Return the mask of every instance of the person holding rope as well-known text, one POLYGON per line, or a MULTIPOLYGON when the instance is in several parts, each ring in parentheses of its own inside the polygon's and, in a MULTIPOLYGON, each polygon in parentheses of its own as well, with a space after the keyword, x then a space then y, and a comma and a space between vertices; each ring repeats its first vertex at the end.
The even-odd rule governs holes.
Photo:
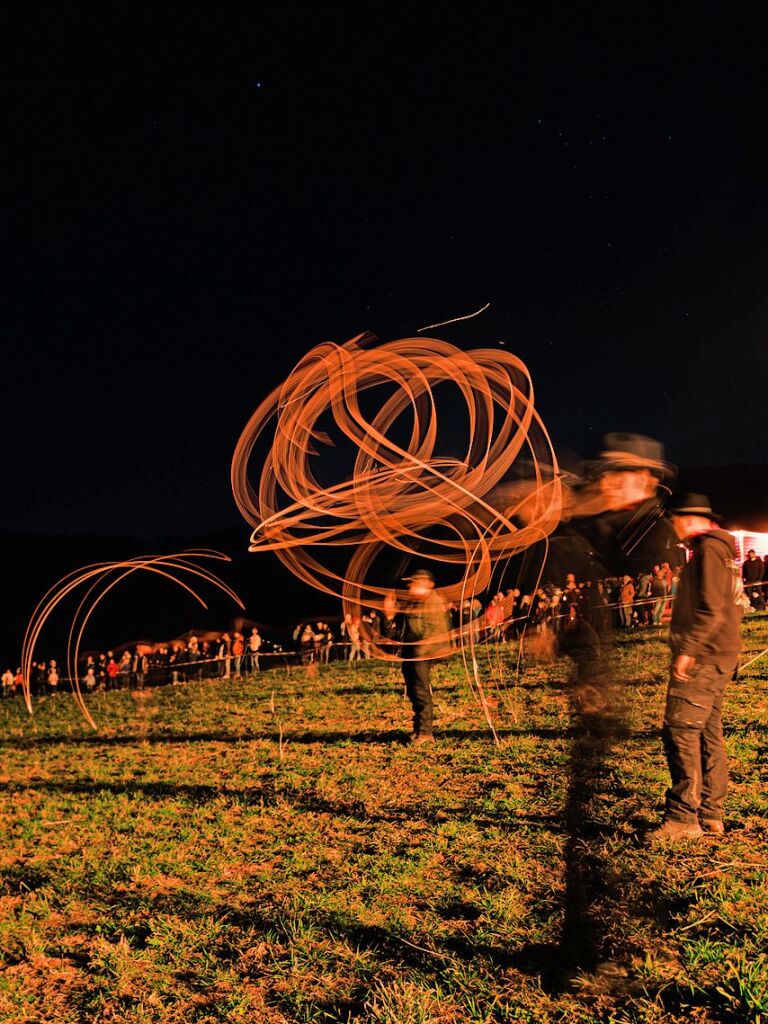
POLYGON ((662 823, 645 837, 650 844, 700 838, 705 833, 724 834, 723 805, 729 781, 721 714, 725 687, 735 671, 741 647, 740 629, 743 610, 738 600, 741 591, 734 538, 719 527, 720 516, 713 512, 705 495, 685 494, 669 502, 668 515, 677 536, 690 547, 692 555, 682 574, 678 594, 673 608, 670 639, 672 660, 662 735, 671 780, 662 823))
POLYGON ((434 742, 433 727, 433 701, 430 683, 430 671, 433 658, 448 653, 450 622, 444 601, 435 590, 434 578, 430 570, 422 568, 417 570, 403 581, 409 584, 409 601, 403 612, 399 630, 402 641, 402 669, 407 695, 413 710, 413 732, 410 737, 410 744, 417 745, 434 742))

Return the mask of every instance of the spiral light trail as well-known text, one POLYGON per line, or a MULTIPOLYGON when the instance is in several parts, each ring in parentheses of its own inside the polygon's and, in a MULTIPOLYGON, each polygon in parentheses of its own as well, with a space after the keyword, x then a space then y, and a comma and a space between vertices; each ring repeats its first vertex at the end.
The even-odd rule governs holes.
MULTIPOLYGON (((407 593, 382 576, 379 559, 386 550, 400 552, 403 564, 418 559, 418 565, 446 563, 440 575, 454 578, 439 589, 446 602, 461 602, 488 587, 495 569, 533 544, 546 539, 561 519, 562 493, 556 457, 543 422, 535 410, 532 381, 524 363, 509 352, 490 349, 461 350, 444 341, 417 336, 370 347, 367 336, 360 335, 344 344, 322 343, 307 353, 284 382, 263 400, 250 419, 237 444, 231 467, 233 495, 242 514, 253 529, 250 551, 272 551, 300 580, 342 600, 344 614, 359 615, 362 609, 391 607, 392 598, 403 602, 407 593), (498 508, 498 485, 516 473, 528 480, 520 495, 498 508), (272 446, 260 462, 258 484, 253 486, 249 471, 265 435, 272 446), (325 555, 340 547, 351 551, 344 571, 325 555)), ((373 641, 374 654, 385 659, 397 657, 389 645, 373 641)), ((462 627, 457 638, 464 648, 470 632, 462 627)))

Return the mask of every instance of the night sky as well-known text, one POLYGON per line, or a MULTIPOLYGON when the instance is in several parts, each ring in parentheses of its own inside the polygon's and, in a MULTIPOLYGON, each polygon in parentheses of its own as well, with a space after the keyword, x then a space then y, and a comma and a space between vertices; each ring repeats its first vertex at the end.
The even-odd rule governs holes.
POLYGON ((545 423, 556 440, 584 456, 595 453, 605 430, 641 431, 665 441, 669 458, 683 467, 764 462, 768 241, 768 170, 765 63, 754 27, 705 18, 672 25, 664 8, 636 7, 638 25, 572 8, 477 4, 427 6, 419 16, 383 6, 257 5, 237 23, 184 10, 171 22, 130 11, 131 22, 71 23, 63 12, 24 27, 4 64, 4 209, 2 288, 4 464, 0 527, 33 532, 192 536, 239 523, 229 488, 229 461, 238 436, 253 408, 311 346, 369 330, 386 341, 490 303, 482 317, 435 333, 463 347, 503 343, 528 363, 545 423))

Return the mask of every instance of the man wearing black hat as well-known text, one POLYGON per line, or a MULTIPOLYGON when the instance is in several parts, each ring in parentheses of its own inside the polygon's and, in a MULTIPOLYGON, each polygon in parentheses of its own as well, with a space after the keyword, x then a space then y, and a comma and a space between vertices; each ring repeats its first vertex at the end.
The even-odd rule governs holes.
POLYGON ((604 436, 602 448, 597 458, 583 464, 581 479, 564 486, 564 505, 561 525, 551 537, 546 574, 550 579, 560 579, 567 572, 574 572, 581 579, 596 580, 611 576, 635 575, 662 561, 675 561, 677 539, 663 515, 663 499, 671 493, 666 483, 677 471, 665 460, 663 445, 654 439, 631 433, 609 433, 604 436))
POLYGON ((444 603, 434 588, 434 577, 428 569, 417 569, 408 579, 410 601, 403 614, 402 631, 402 669, 407 694, 413 709, 413 732, 409 741, 416 745, 433 742, 433 702, 429 679, 432 660, 447 652, 449 640, 450 624, 444 603))
POLYGON ((648 835, 651 842, 699 838, 704 832, 723 834, 723 804, 727 788, 728 774, 721 715, 724 689, 737 664, 741 645, 740 629, 742 610, 736 599, 739 581, 735 544, 731 535, 719 527, 719 518, 704 495, 687 494, 671 501, 667 509, 675 534, 689 546, 693 555, 684 569, 673 611, 670 637, 672 662, 662 735, 671 778, 662 825, 648 835))

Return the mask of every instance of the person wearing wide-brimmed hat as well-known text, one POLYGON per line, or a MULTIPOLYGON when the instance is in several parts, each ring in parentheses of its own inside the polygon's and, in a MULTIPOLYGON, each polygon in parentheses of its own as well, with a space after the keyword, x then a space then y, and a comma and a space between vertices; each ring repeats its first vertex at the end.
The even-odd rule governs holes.
POLYGON ((704 495, 687 493, 668 502, 668 513, 676 535, 690 547, 692 555, 683 571, 672 615, 670 640, 672 661, 662 734, 671 779, 662 825, 648 835, 651 842, 698 838, 705 832, 723 833, 723 805, 729 780, 721 717, 724 689, 737 664, 741 645, 740 629, 742 609, 737 600, 740 583, 734 538, 719 526, 719 518, 704 495))
POLYGON ((604 435, 597 457, 582 463, 580 481, 564 486, 564 504, 562 524, 552 537, 547 572, 550 578, 562 578, 565 572, 574 572, 582 579, 597 579, 615 576, 634 575, 674 556, 676 538, 663 516, 663 499, 670 494, 668 482, 676 473, 675 467, 665 460, 663 444, 641 434, 613 432, 604 435))
POLYGON ((419 568, 403 581, 409 584, 409 602, 404 611, 400 631, 402 642, 402 669, 407 695, 413 709, 413 732, 409 741, 416 745, 433 742, 433 702, 429 679, 432 661, 437 657, 444 656, 449 650, 450 622, 444 602, 435 589, 434 577, 429 569, 419 568))

